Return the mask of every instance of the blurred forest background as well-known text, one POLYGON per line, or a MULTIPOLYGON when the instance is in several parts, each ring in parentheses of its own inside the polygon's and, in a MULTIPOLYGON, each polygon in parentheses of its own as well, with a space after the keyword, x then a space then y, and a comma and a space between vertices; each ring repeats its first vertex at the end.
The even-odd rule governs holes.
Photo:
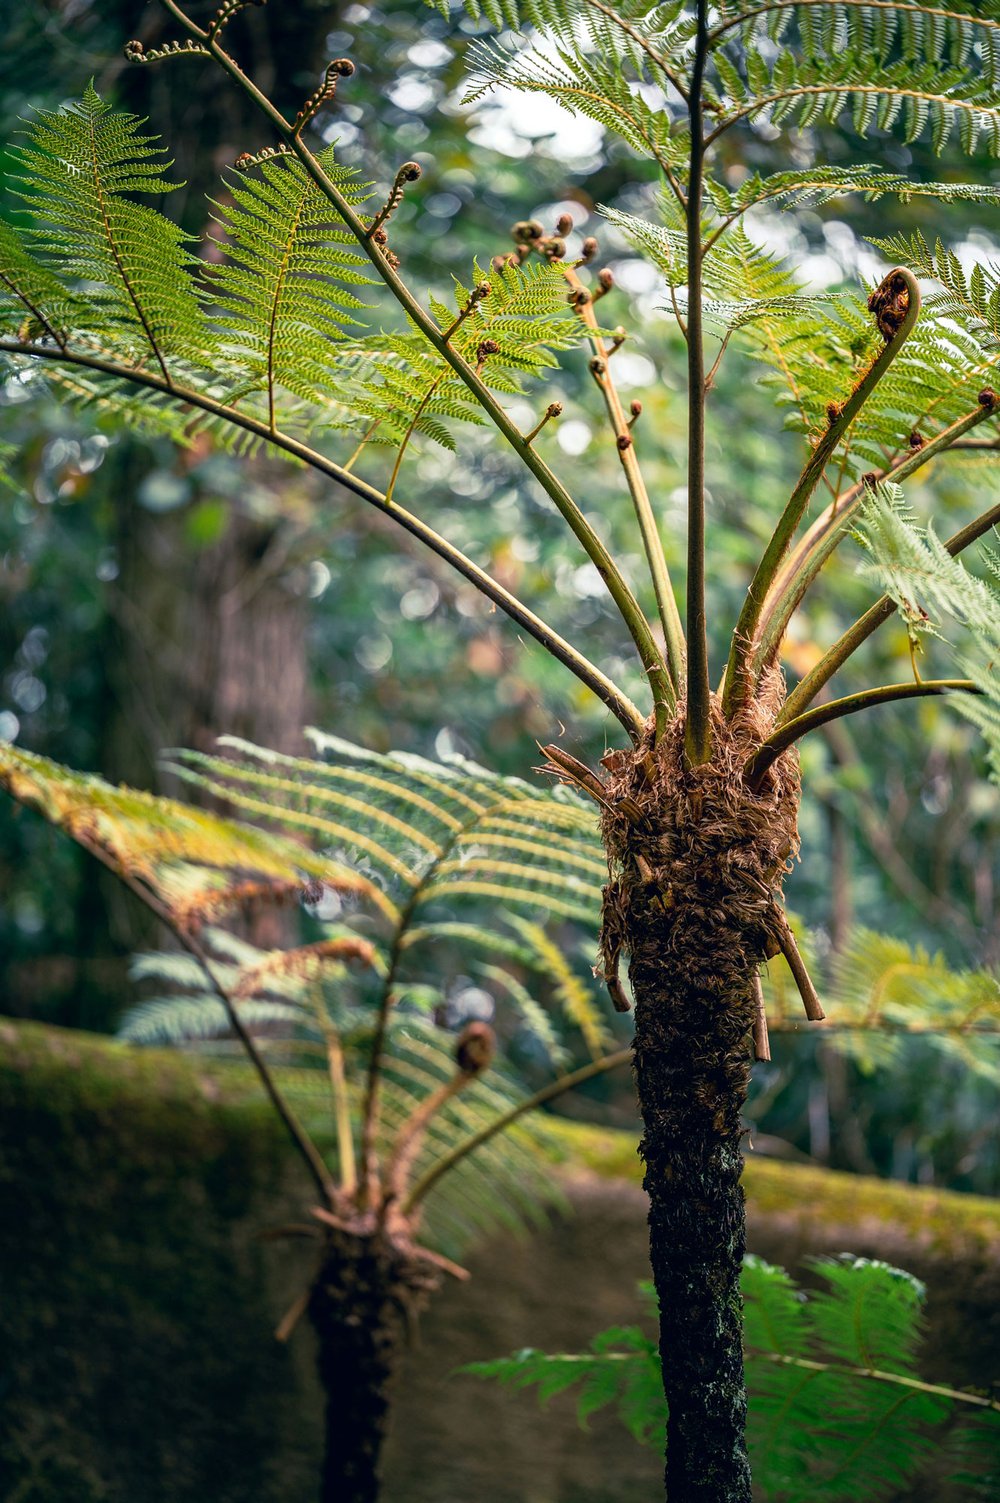
MULTIPOLYGON (((0 734, 76 767, 170 793, 156 760, 166 746, 210 747, 226 731, 293 753, 308 723, 379 750, 459 751, 500 771, 530 777, 539 741, 556 738, 591 762, 616 742, 617 726, 579 685, 402 534, 350 497, 276 463, 160 442, 87 421, 12 386, 0 394, 0 435, 20 446, 11 489, 0 492, 0 734)), ((462 64, 450 39, 476 27, 408 0, 387 7, 275 0, 233 23, 233 48, 251 63, 280 106, 295 109, 332 56, 350 55, 359 71, 341 91, 331 132, 345 160, 383 187, 406 158, 420 162, 424 176, 397 213, 394 243, 415 286, 435 286, 506 249, 513 220, 571 212, 582 234, 596 234, 617 284, 601 315, 633 334, 615 360, 624 398, 642 396, 643 462, 664 525, 670 568, 683 572, 683 362, 655 276, 601 220, 598 202, 650 214, 655 187, 621 145, 545 101, 495 98, 462 110, 462 64)), ((859 924, 941 953, 962 968, 998 963, 1000 792, 989 784, 973 728, 930 699, 835 723, 804 745, 811 772, 800 824, 810 859, 791 876, 788 900, 828 964, 859 924)), ((876 1078, 814 1037, 779 1037, 772 1065, 757 1066, 750 1108, 756 1149, 797 1160, 989 1194, 1000 1191, 996 1077, 910 1039, 893 1071, 876 1078)), ((164 13, 131 0, 25 0, 7 20, 0 69, 0 139, 9 140, 32 109, 78 97, 89 76, 111 102, 152 119, 187 186, 173 195, 172 212, 203 241, 223 168, 269 141, 246 102, 194 59, 159 69, 129 68, 121 49, 131 36, 155 46, 164 13)), ((52 828, 0 805, 0 1007, 14 1016, 111 1033, 131 996, 127 956, 153 938, 140 911, 52 828)), ((499 450, 480 447, 473 432, 460 466, 430 444, 404 470, 406 500, 525 599, 546 599, 551 622, 638 695, 622 633, 607 614, 595 572, 568 553, 560 520, 499 450)), ((798 468, 800 439, 782 433, 783 413, 736 354, 723 367, 709 428, 710 624, 718 665, 751 565, 798 468)), ((757 231, 783 243, 818 291, 871 278, 880 265, 864 236, 913 229, 982 251, 996 231, 995 210, 848 197, 779 225, 758 214, 757 231)), ((545 393, 566 403, 556 436, 570 481, 621 556, 639 547, 616 456, 599 427, 599 399, 578 352, 545 393)), ((798 674, 871 599, 848 557, 829 580, 786 652, 798 674)), ((991 472, 958 453, 937 464, 912 499, 948 533, 983 506, 991 472)), ((623 1075, 572 1108, 594 1119, 632 1124, 630 1085, 623 1075)), ((886 138, 882 164, 918 177, 962 176, 956 168, 886 138)), ((858 671, 875 683, 907 652, 902 628, 876 634, 858 671)), ((849 134, 818 126, 802 156, 847 163, 858 156, 849 134)), ((780 167, 764 126, 753 137, 751 168, 780 167)), ((1000 179, 1000 165, 985 156, 963 172, 984 181, 1000 179)))

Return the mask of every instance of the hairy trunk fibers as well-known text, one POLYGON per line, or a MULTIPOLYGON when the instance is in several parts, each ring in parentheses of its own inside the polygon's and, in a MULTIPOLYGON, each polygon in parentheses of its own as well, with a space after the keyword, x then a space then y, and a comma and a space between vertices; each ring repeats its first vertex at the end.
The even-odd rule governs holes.
POLYGON ((333 1233, 311 1294, 308 1312, 318 1339, 318 1366, 326 1397, 325 1451, 319 1503, 374 1503, 378 1496, 380 1455, 387 1431, 392 1391, 413 1320, 438 1282, 436 1275, 379 1232, 367 1235, 333 1233))
POLYGON ((744 1437, 746 1404, 741 1342, 742 1310, 739 1284, 745 1237, 740 1115, 749 1082, 754 974, 762 958, 775 952, 776 893, 796 844, 797 768, 791 757, 776 763, 763 788, 753 793, 743 785, 741 768, 773 717, 774 703, 756 706, 739 725, 728 726, 714 714, 712 760, 696 769, 685 766, 680 720, 655 751, 648 747, 618 758, 608 790, 605 837, 614 877, 606 892, 603 956, 609 975, 627 952, 636 1007, 635 1072, 644 1128, 641 1152, 646 1167, 652 1268, 660 1306, 660 1353, 668 1407, 666 1486, 668 1503, 750 1503, 750 1475, 744 1437))

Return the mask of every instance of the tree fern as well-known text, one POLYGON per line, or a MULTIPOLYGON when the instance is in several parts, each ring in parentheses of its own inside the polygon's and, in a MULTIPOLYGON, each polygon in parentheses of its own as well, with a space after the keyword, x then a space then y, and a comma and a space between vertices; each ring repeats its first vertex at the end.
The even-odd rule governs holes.
MULTIPOLYGON (((220 929, 204 934, 217 978, 237 1002, 241 1017, 259 1036, 259 1044, 306 1125, 325 1144, 329 1138, 328 1103, 317 1086, 327 1062, 327 1045, 332 1031, 342 1047, 354 1145, 359 1149, 363 1086, 374 1033, 377 993, 357 967, 311 946, 309 969, 299 963, 297 951, 265 953, 220 929)), ((524 1233, 562 1201, 537 1152, 545 1127, 529 1123, 514 1133, 493 1135, 439 1184, 426 1209, 427 1233, 435 1246, 450 1256, 459 1256, 469 1243, 500 1228, 524 1233)), ((454 1031, 434 1023, 432 1012, 445 1010, 445 989, 441 986, 404 989, 390 1019, 382 1064, 378 1152, 387 1159, 410 1114, 453 1074, 454 1031)), ((148 996, 127 1012, 120 1035, 132 1043, 202 1048, 217 1040, 226 1054, 231 1022, 218 997, 205 990, 203 968, 189 956, 154 951, 137 957, 131 969, 134 980, 171 988, 161 996, 148 996)), ((444 1108, 432 1122, 412 1171, 417 1178, 443 1153, 511 1111, 524 1094, 511 1072, 500 1068, 444 1108)), ((518 987, 516 976, 496 972, 500 996, 518 987)), ((329 1144, 337 1167, 337 1143, 329 1144)), ((560 1048, 552 1035, 553 1054, 560 1048)))
MULTIPOLYGON (((964 1480, 976 1491, 988 1467, 989 1449, 1000 1441, 1000 1404, 985 1397, 921 1381, 914 1364, 923 1330, 923 1287, 915 1278, 885 1263, 846 1256, 812 1261, 822 1287, 804 1293, 786 1272, 752 1256, 744 1262, 745 1337, 749 1398, 749 1439, 755 1478, 762 1499, 793 1503, 815 1499, 844 1503, 888 1497, 916 1476, 939 1443, 944 1422, 965 1428, 980 1456, 979 1477, 964 1472, 964 1480)), ((463 1371, 519 1389, 534 1389, 543 1404, 561 1392, 574 1391, 581 1425, 591 1413, 611 1405, 639 1443, 661 1445, 665 1419, 656 1344, 639 1326, 611 1328, 594 1338, 587 1353, 553 1356, 528 1348, 509 1358, 473 1363, 463 1371)), ((952 1434, 949 1448, 960 1453, 961 1442, 952 1434)))
MULTIPOLYGON (((601 929, 601 971, 618 1009, 630 1005, 618 962, 630 956, 637 1068, 671 1433, 667 1487, 680 1501, 715 1476, 728 1503, 750 1499, 739 1348, 740 1118, 750 1037, 767 1053, 756 971, 779 949, 812 1021, 823 1011, 782 906, 783 880, 797 846, 795 741, 828 720, 894 700, 948 691, 986 730, 998 729, 993 608, 953 559, 990 528, 994 508, 942 543, 918 532, 877 483, 901 483, 996 416, 993 271, 960 278, 946 251, 895 268, 857 297, 805 298, 795 273, 762 248, 749 211, 842 192, 913 195, 898 173, 867 165, 850 174, 808 164, 814 122, 835 123, 865 143, 882 137, 1000 153, 1000 10, 995 0, 943 9, 906 0, 719 1, 469 0, 503 35, 476 44, 471 94, 508 86, 591 117, 641 161, 624 231, 663 270, 667 305, 685 340, 688 441, 684 622, 635 437, 641 402, 627 416, 595 304, 615 287, 589 236, 576 263, 567 256, 567 215, 554 226, 518 221, 512 252, 483 249, 468 285, 418 296, 404 277, 395 211, 420 174, 405 162, 378 208, 340 162, 309 148, 306 129, 355 69, 338 58, 294 118, 287 120, 228 50, 227 28, 244 0, 226 0, 205 27, 168 0, 178 38, 152 53, 128 44, 134 63, 205 58, 258 106, 272 136, 223 211, 225 264, 212 272, 193 260, 181 232, 135 199, 165 181, 154 142, 88 92, 80 106, 38 118, 19 157, 28 222, 0 236, 0 354, 12 376, 189 441, 196 434, 300 462, 397 523, 514 621, 612 711, 631 743, 590 770, 560 746, 546 748, 550 769, 577 790, 544 793, 468 766, 368 757, 328 738, 317 761, 289 761, 234 743, 230 760, 178 753, 177 774, 281 831, 281 852, 233 821, 212 823, 5 753, 2 778, 139 891, 202 970, 201 997, 218 1001, 313 1177, 326 1262, 306 1297, 320 1333, 332 1435, 370 1471, 380 1438, 364 1426, 333 1341, 362 1340, 364 1322, 344 1318, 342 1269, 377 1250, 390 1274, 372 1324, 381 1335, 425 1290, 435 1258, 415 1240, 426 1197, 538 1097, 513 1104, 444 1153, 444 1123, 461 1122, 493 1054, 489 1026, 471 1019, 446 1067, 436 1054, 432 937, 488 920, 499 941, 475 947, 478 980, 499 966, 538 1043, 536 1000, 567 1011, 595 1051, 604 1044, 576 958, 579 931, 601 929), (412 443, 452 444, 465 419, 490 424, 526 480, 550 501, 601 581, 649 686, 643 707, 534 610, 399 499, 412 443), (802 467, 746 588, 718 695, 709 668, 706 424, 720 360, 749 354, 801 434, 802 467), (543 397, 529 422, 505 398, 532 387, 576 340, 585 340, 658 610, 651 621, 598 529, 549 463, 545 426, 562 408, 543 397), (363 970, 344 969, 343 932, 279 958, 243 959, 212 937, 223 914, 272 879, 289 895, 309 880, 341 886, 341 926, 369 945, 363 970), (783 700, 778 663, 789 620, 857 517, 885 592, 783 700), (907 615, 912 646, 937 607, 961 621, 970 641, 960 681, 912 677, 814 706, 819 689, 897 607, 907 615), (306 1060, 325 1061, 332 1090, 337 1176, 281 1091, 288 1071, 272 1038, 250 1030, 240 1006, 289 1003, 278 977, 293 978, 312 1013, 286 1042, 306 1060), (730 174, 738 133, 762 126, 791 160, 770 176, 730 174), (346 1056, 363 1039, 368 1050, 356 1133, 346 1056), (357 277, 381 284, 378 331, 364 321, 357 277), (929 268, 944 288, 922 309, 918 276, 929 268), (695 1264, 706 1299, 689 1297, 695 1264), (659 175, 659 204, 641 185, 659 175)), ((926 198, 996 201, 996 188, 923 184, 926 198)), ((570 1072, 547 1092, 621 1062, 621 1052, 570 1072)))

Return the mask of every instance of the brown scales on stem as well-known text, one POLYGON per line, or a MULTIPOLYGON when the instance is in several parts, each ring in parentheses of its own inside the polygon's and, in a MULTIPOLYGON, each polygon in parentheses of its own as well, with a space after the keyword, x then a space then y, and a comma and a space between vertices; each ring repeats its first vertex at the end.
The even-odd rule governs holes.
POLYGON ((798 764, 794 755, 777 759, 757 789, 744 782, 743 767, 772 727, 784 693, 780 674, 770 671, 754 701, 727 723, 716 700, 711 705, 712 756, 693 767, 684 754, 683 713, 677 714, 664 735, 616 758, 602 795, 602 828, 612 874, 605 895, 600 967, 613 986, 622 956, 628 955, 636 1018, 634 1064, 644 1130, 641 1148, 650 1203, 651 1254, 661 1313, 661 1351, 668 1404, 667 1492, 673 1503, 707 1500, 743 1503, 751 1496, 743 1433, 746 1400, 742 1369, 739 1273, 745 1242, 740 1116, 749 1081, 751 1038, 763 1058, 769 1049, 760 1006, 758 968, 783 938, 779 890, 797 848, 798 764))

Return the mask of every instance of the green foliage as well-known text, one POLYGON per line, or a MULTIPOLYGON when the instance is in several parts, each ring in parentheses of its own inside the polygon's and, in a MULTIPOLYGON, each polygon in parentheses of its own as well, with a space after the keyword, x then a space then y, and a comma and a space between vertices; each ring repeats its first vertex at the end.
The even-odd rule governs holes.
MULTIPOLYGON (((585 958, 594 952, 606 866, 594 816, 572 792, 497 776, 459 758, 437 764, 409 754, 374 754, 332 735, 310 733, 324 760, 288 757, 227 737, 228 757, 176 752, 173 773, 269 829, 263 829, 79 774, 11 745, 0 745, 0 785, 152 894, 184 927, 208 927, 219 978, 257 1009, 276 1008, 273 1020, 308 1022, 313 1004, 301 995, 319 978, 339 997, 336 1027, 368 1026, 343 993, 386 978, 394 951, 410 1027, 446 1006, 448 978, 454 963, 505 1002, 555 1066, 565 1063, 565 1044, 576 1034, 594 1059, 610 1047, 607 1003, 587 964, 570 959, 582 941, 585 958), (275 901, 321 903, 325 892, 339 915, 324 924, 325 953, 312 946, 272 954, 266 967, 259 952, 214 926, 220 918, 275 901), (353 939, 367 946, 362 973, 344 943, 353 939), (248 994, 238 981, 253 972, 259 983, 248 994)), ((824 1037, 869 1069, 889 1067, 904 1036, 918 1034, 992 1079, 997 1076, 1000 996, 995 975, 949 968, 938 956, 859 928, 836 964, 824 997, 833 1026, 824 1037)), ((136 978, 169 985, 165 996, 147 999, 129 1018, 127 1035, 148 1042, 225 1033, 223 1010, 204 988, 204 976, 190 957, 168 956, 140 964, 136 978), (184 999, 175 1014, 175 987, 194 988, 199 997, 184 999)), ((799 1000, 782 961, 774 960, 763 974, 769 1019, 775 1031, 797 1027, 799 1000)))
MULTIPOLYGON (((228 805, 282 827, 275 833, 78 774, 10 745, 0 746, 0 785, 49 819, 126 880, 182 932, 197 934, 209 968, 192 954, 141 955, 133 978, 157 989, 127 1014, 122 1034, 135 1043, 201 1044, 214 1039, 230 1050, 231 1020, 219 992, 227 994, 309 1127, 324 1137, 329 1104, 323 1075, 334 1051, 343 1071, 356 1148, 360 1149, 360 1107, 382 1016, 375 1145, 385 1163, 414 1111, 454 1075, 455 1024, 466 1016, 441 951, 450 945, 495 998, 512 1006, 514 1021, 561 1069, 567 1061, 565 1042, 541 1002, 544 998, 598 1060, 612 1043, 594 987, 582 980, 543 926, 555 921, 596 932, 603 861, 594 817, 573 794, 498 777, 460 759, 438 765, 417 757, 369 753, 335 737, 312 734, 329 761, 287 758, 230 738, 227 758, 180 752, 173 772, 228 805), (217 920, 278 901, 341 909, 317 941, 266 953, 219 927, 217 920)), ((522 1128, 488 1137, 439 1182, 427 1218, 436 1241, 452 1251, 493 1226, 531 1226, 556 1193, 532 1150, 533 1133, 522 1128)), ((496 1067, 446 1102, 429 1122, 411 1168, 416 1182, 454 1144, 474 1138, 516 1108, 524 1093, 510 1073, 496 1067)))
MULTIPOLYGON (((510 88, 530 95, 539 93, 555 100, 570 112, 587 116, 624 141, 637 154, 657 162, 666 172, 682 168, 687 146, 683 127, 663 109, 659 100, 652 104, 632 84, 632 75, 622 66, 629 51, 645 78, 645 52, 638 49, 627 31, 615 27, 595 10, 580 9, 577 27, 564 24, 554 36, 545 36, 537 45, 515 46, 496 40, 481 41, 472 48, 473 66, 465 103, 474 102, 494 88, 510 88)), ((647 45, 653 48, 664 41, 664 32, 642 35, 647 45)))
MULTIPOLYGON (((835 500, 826 527, 841 541, 840 484, 866 465, 886 469, 963 416, 978 421, 993 404, 973 401, 992 365, 993 285, 982 270, 962 284, 946 253, 935 253, 944 290, 911 340, 917 284, 898 272, 870 302, 805 296, 796 276, 761 244, 749 210, 853 193, 913 195, 895 172, 808 168, 742 180, 715 148, 738 126, 787 137, 848 118, 857 137, 897 136, 1000 153, 1000 9, 993 3, 948 14, 907 3, 649 4, 489 0, 488 17, 514 34, 479 44, 470 99, 500 85, 548 97, 613 133, 666 182, 657 224, 617 214, 617 225, 663 269, 673 314, 690 347, 688 654, 661 539, 591 303, 614 279, 561 265, 568 247, 529 224, 513 265, 499 258, 455 290, 454 306, 433 294, 421 303, 401 280, 391 217, 416 169, 403 168, 383 209, 363 219, 364 191, 328 151, 312 156, 299 129, 334 94, 330 82, 290 126, 223 55, 226 68, 263 105, 280 143, 241 165, 253 172, 220 209, 224 242, 207 267, 192 256, 179 229, 135 198, 165 185, 157 147, 89 90, 81 106, 40 118, 19 158, 30 224, 0 240, 3 342, 10 372, 187 441, 206 432, 241 449, 267 443, 338 482, 429 545, 598 695, 639 742, 645 715, 574 647, 392 495, 404 457, 417 435, 452 448, 457 423, 490 421, 562 515, 609 591, 654 693, 656 739, 682 703, 690 760, 708 760, 713 733, 704 620, 704 404, 730 340, 761 365, 813 452, 756 574, 737 628, 722 710, 735 716, 753 696, 823 542, 810 533, 779 576, 813 492, 825 480, 835 500), (541 429, 498 402, 558 365, 557 356, 586 338, 636 515, 663 631, 659 638, 599 533, 532 444, 541 429), (354 288, 380 283, 401 309, 392 328, 375 331, 354 288), (354 472, 386 440, 396 455, 383 493, 354 472), (698 304, 720 345, 706 379, 698 304), (341 463, 299 441, 352 444, 341 463)), ((241 1038, 329 1204, 408 1215, 456 1132, 470 1150, 519 1109, 514 1096, 480 1079, 440 1026, 455 1001, 429 969, 429 941, 462 941, 488 911, 492 937, 473 944, 476 972, 516 1005, 530 1037, 563 1063, 539 1002, 550 998, 599 1063, 608 1035, 590 986, 543 925, 553 920, 594 932, 604 868, 593 809, 464 767, 369 756, 327 737, 326 762, 287 758, 231 741, 231 760, 181 752, 174 772, 231 807, 281 827, 283 845, 270 871, 267 841, 230 821, 206 825, 50 766, 5 757, 3 780, 143 894, 201 965, 198 976, 169 959, 144 965, 166 989, 132 1020, 137 1036, 206 1037, 224 1024, 241 1038), (261 955, 227 938, 215 920, 272 886, 337 920, 320 940, 261 955), (312 1100, 318 1072, 295 1072, 308 1059, 325 1062, 332 1082, 340 1189, 274 1088, 312 1100), (246 1030, 279 1027, 258 1045, 246 1030)), ((898 1443, 916 1452, 917 1426, 943 1417, 925 1388, 892 1369, 910 1362, 912 1288, 903 1281, 896 1315, 870 1316, 868 1287, 827 1274, 829 1289, 795 1330, 796 1292, 771 1279, 757 1303, 774 1344, 758 1410, 771 1420, 765 1458, 786 1493, 864 1491, 874 1436, 905 1408, 913 1424, 898 1443), (880 1400, 841 1399, 834 1467, 783 1445, 788 1415, 816 1431, 831 1401, 821 1385, 830 1374, 907 1389, 870 1427, 880 1400)), ((912 578, 972 630, 983 652, 965 669, 982 693, 968 713, 996 730, 996 620, 935 547, 898 509, 863 515, 862 534, 916 638, 928 614, 908 588, 912 578)), ((528 1191, 528 1174, 505 1145, 495 1173, 508 1172, 506 1199, 483 1187, 466 1158, 453 1176, 484 1221, 528 1191)), ((583 1410, 601 1406, 618 1388, 604 1357, 649 1358, 641 1337, 628 1331, 591 1354, 583 1410)), ((926 197, 997 201, 997 190, 924 183, 926 197)), ((883 956, 867 978, 876 993, 897 961, 883 956)), ((633 1428, 640 1430, 641 1383, 627 1398, 633 1428)), ((880 1455, 879 1474, 894 1483, 903 1471, 880 1455)), ((170 6, 189 39, 206 35, 170 6)), ((885 1014, 869 997, 865 1024, 885 1014)))
POLYGON ((903 140, 910 143, 926 133, 938 153, 956 130, 964 152, 973 153, 982 135, 995 155, 1000 153, 1000 114, 993 98, 1000 62, 997 32, 1000 10, 990 2, 949 16, 907 4, 872 7, 849 0, 833 0, 828 4, 790 4, 782 7, 748 4, 722 5, 714 60, 717 73, 712 99, 721 131, 737 121, 764 118, 775 125, 796 123, 801 129, 823 118, 832 124, 848 114, 854 133, 864 138, 900 125, 903 140), (756 41, 763 30, 775 45, 767 62, 756 41))
MULTIPOLYGON (((737 125, 760 119, 784 130, 849 118, 852 131, 863 139, 896 128, 906 142, 927 135, 934 153, 943 151, 954 129, 965 152, 976 151, 981 132, 1000 151, 1000 113, 995 106, 995 72, 1000 65, 1000 10, 986 5, 946 14, 912 5, 792 4, 715 6, 709 28, 708 141, 716 141, 737 125)), ((683 91, 690 72, 691 6, 609 6, 582 1, 567 8, 499 7, 489 18, 516 31, 537 28, 526 41, 478 44, 471 98, 493 88, 545 93, 576 112, 597 120, 639 155, 657 161, 667 178, 653 222, 613 209, 607 217, 664 272, 677 321, 685 319, 687 264, 683 195, 689 137, 683 91)), ((863 300, 842 299, 830 310, 824 297, 803 293, 792 267, 754 242, 742 220, 750 209, 822 203, 848 193, 877 197, 997 200, 996 186, 914 181, 870 162, 856 168, 819 164, 767 174, 751 173, 735 187, 711 171, 705 183, 709 207, 703 220, 705 317, 721 336, 744 331, 737 343, 763 367, 793 427, 814 437, 823 430, 830 404, 841 404, 878 347, 863 300)), ((903 356, 866 404, 863 419, 849 430, 839 453, 840 473, 853 476, 904 453, 911 431, 928 438, 967 411, 990 372, 977 338, 990 304, 990 270, 979 268, 967 297, 935 297, 903 356)), ((879 247, 931 277, 942 270, 897 241, 879 247)))
MULTIPOLYGON (((170 220, 128 195, 170 191, 156 138, 138 133, 142 122, 111 110, 90 87, 81 104, 58 113, 42 112, 32 128, 29 146, 13 149, 30 221, 25 229, 5 222, 0 230, 0 330, 88 354, 89 362, 44 373, 67 397, 121 412, 138 425, 189 444, 200 431, 248 453, 268 431, 304 437, 328 428, 362 430, 365 440, 394 445, 400 460, 415 433, 454 449, 451 421, 483 422, 479 409, 454 370, 415 324, 372 334, 358 290, 376 284, 356 237, 302 163, 286 152, 266 155, 226 178, 224 200, 214 205, 220 236, 203 262, 186 249, 186 237, 170 220), (92 363, 110 357, 141 366, 152 359, 173 402, 158 387, 137 397, 126 380, 92 363), (257 420, 257 436, 222 420, 219 403, 257 420), (206 401, 193 415, 176 406, 192 396, 206 401)), ((487 296, 470 304, 472 289, 456 284, 454 308, 432 298, 432 314, 458 356, 475 366, 481 342, 491 340, 486 380, 507 395, 557 362, 554 355, 579 343, 584 332, 567 300, 564 270, 555 263, 491 269, 489 283, 478 264, 473 266, 473 288, 488 287, 487 296)), ((317 168, 354 213, 370 200, 371 189, 337 161, 332 146, 316 155, 317 168)))
MULTIPOLYGON (((261 164, 259 173, 232 174, 226 181, 226 201, 218 207, 221 259, 211 276, 211 297, 222 313, 214 319, 224 355, 233 363, 245 383, 241 395, 257 390, 267 393, 271 421, 279 388, 330 412, 330 422, 342 426, 352 415, 336 359, 336 347, 353 334, 359 322, 354 314, 365 306, 353 288, 373 284, 359 269, 367 264, 349 232, 332 219, 329 201, 296 159, 280 156, 261 164)), ((370 198, 370 190, 335 161, 332 147, 317 155, 323 170, 355 207, 370 198)))
POLYGON ((172 189, 156 138, 141 134, 141 120, 110 109, 89 85, 80 103, 57 112, 41 111, 33 125, 29 145, 12 147, 20 197, 32 214, 33 225, 20 243, 8 225, 2 243, 4 280, 9 290, 5 311, 30 315, 59 340, 67 337, 66 317, 100 346, 132 360, 154 360, 166 375, 168 355, 198 355, 205 340, 197 287, 190 273, 195 262, 182 232, 168 220, 128 195, 168 192, 172 189), (86 286, 85 296, 73 296, 67 285, 86 286), (32 247, 40 254, 40 264, 29 254, 32 247))
MULTIPOLYGON (((333 954, 307 972, 297 962, 309 949, 265 953, 221 929, 203 932, 215 979, 236 999, 241 1018, 254 1031, 286 1098, 294 1103, 301 1120, 320 1142, 328 1138, 329 1099, 324 1075, 331 1038, 342 1055, 347 1095, 356 1138, 360 1137, 361 1109, 374 1036, 378 991, 364 975, 333 954)), ((544 1136, 543 1124, 533 1122, 519 1130, 493 1135, 440 1181, 428 1204, 426 1223, 435 1246, 458 1256, 470 1241, 501 1229, 522 1232, 539 1224, 561 1197, 540 1163, 537 1149, 544 1136)), ((396 1005, 389 1014, 380 1067, 380 1109, 376 1146, 382 1159, 390 1158, 395 1140, 412 1113, 453 1075, 455 1031, 435 1020, 446 1011, 445 986, 401 984, 396 1005)), ((137 956, 131 971, 137 983, 156 982, 164 989, 128 1010, 120 1035, 133 1043, 201 1048, 211 1040, 222 1053, 232 1053, 229 1018, 217 995, 206 989, 204 969, 189 956, 160 951, 137 956)), ((509 1113, 524 1093, 514 1074, 502 1067, 492 1069, 433 1116, 413 1169, 417 1179, 448 1151, 509 1113)))
MULTIPOLYGON (((834 957, 823 1001, 831 1024, 823 1033, 826 1046, 854 1060, 867 1073, 890 1068, 901 1060, 905 1039, 919 1036, 944 1058, 957 1060, 973 1072, 1000 1085, 1000 978, 987 970, 962 970, 948 966, 941 955, 859 926, 834 957)), ((769 1026, 774 1033, 799 1027, 802 1007, 783 959, 770 962, 763 979, 769 1026)))
POLYGON ((959 667, 982 698, 973 698, 971 693, 956 696, 956 708, 977 724, 987 739, 994 773, 1000 778, 1000 575, 993 567, 984 579, 972 573, 959 558, 952 557, 931 528, 919 528, 908 512, 899 486, 883 485, 865 503, 854 535, 873 559, 867 569, 897 605, 915 648, 924 634, 940 636, 939 620, 945 618, 965 629, 964 646, 957 653, 959 667))
POLYGON ((217 816, 189 805, 122 786, 115 788, 98 777, 74 772, 34 753, 0 741, 0 784, 17 802, 30 807, 82 845, 100 855, 115 870, 159 893, 180 915, 196 895, 197 905, 208 908, 222 899, 223 886, 253 881, 300 889, 311 878, 329 882, 333 888, 375 897, 371 882, 324 856, 316 856, 293 842, 217 816))
MULTIPOLYGON (((1000 1442, 1000 1403, 920 1380, 915 1366, 922 1329, 923 1286, 911 1276, 884 1263, 846 1256, 811 1262, 822 1287, 805 1292, 784 1271, 750 1255, 744 1262, 745 1347, 749 1404, 748 1439, 756 1486, 762 1499, 798 1503, 816 1499, 842 1503, 886 1498, 918 1474, 948 1422, 953 1474, 971 1487, 971 1495, 986 1497, 990 1453, 1000 1442), (977 1472, 969 1469, 969 1456, 978 1456, 977 1472)), ((644 1444, 662 1445, 665 1417, 657 1343, 636 1326, 603 1331, 582 1355, 550 1355, 528 1348, 511 1357, 472 1364, 463 1371, 519 1389, 535 1388, 541 1403, 573 1388, 581 1424, 595 1411, 613 1405, 634 1438, 644 1444)), ((657 1314, 651 1287, 644 1286, 652 1319, 657 1314)))
POLYGON ((294 829, 341 850, 346 860, 369 872, 390 904, 410 907, 414 923, 432 918, 436 905, 461 897, 484 899, 535 915, 542 913, 593 927, 600 917, 598 884, 607 871, 593 811, 571 792, 500 777, 459 758, 440 764, 405 754, 375 754, 322 731, 309 733, 324 762, 286 757, 229 737, 219 743, 232 755, 224 758, 183 751, 173 768, 177 775, 257 817, 294 829))
MULTIPOLYGON (((538 377, 558 364, 555 354, 580 344, 582 333, 579 321, 568 303, 565 273, 558 263, 493 266, 487 275, 475 261, 470 288, 455 281, 453 307, 433 297, 429 303, 435 322, 455 352, 474 368, 479 362, 478 351, 487 339, 493 343, 484 371, 491 389, 510 395, 523 390, 523 376, 538 377)), ((485 422, 477 403, 451 366, 414 325, 407 333, 371 335, 355 352, 362 381, 352 400, 353 412, 370 420, 364 441, 398 445, 393 480, 414 433, 424 434, 449 451, 457 447, 444 418, 481 425, 485 422)))

